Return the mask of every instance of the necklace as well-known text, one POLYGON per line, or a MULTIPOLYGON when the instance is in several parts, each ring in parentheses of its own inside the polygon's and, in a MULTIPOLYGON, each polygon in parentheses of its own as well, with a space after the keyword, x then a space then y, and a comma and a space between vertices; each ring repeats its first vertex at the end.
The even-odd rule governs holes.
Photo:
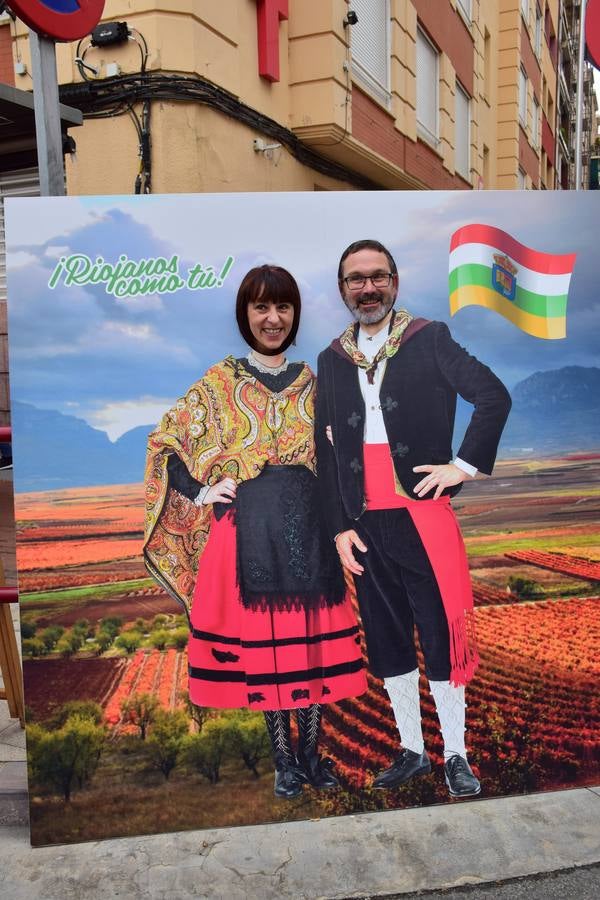
POLYGON ((272 367, 265 365, 258 360, 252 350, 250 350, 247 356, 247 358, 250 364, 263 374, 276 375, 280 374, 286 371, 288 367, 288 361, 285 357, 283 361, 279 366, 272 367))

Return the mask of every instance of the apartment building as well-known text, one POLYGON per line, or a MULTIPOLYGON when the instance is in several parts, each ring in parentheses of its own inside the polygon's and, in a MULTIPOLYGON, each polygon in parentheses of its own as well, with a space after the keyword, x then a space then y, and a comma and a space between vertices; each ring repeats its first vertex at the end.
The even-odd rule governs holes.
MULTIPOLYGON (((557 186, 562 189, 576 189, 575 163, 576 143, 576 104, 581 13, 581 0, 565 0, 561 3, 559 23, 558 100, 557 129, 557 154, 556 158, 557 178, 557 186)), ((590 180, 590 159, 598 132, 596 117, 598 107, 593 82, 593 69, 589 63, 585 62, 584 67, 582 134, 582 185, 588 188, 590 180)))
MULTIPOLYGON (((73 194, 244 190, 550 188, 555 187, 559 0, 266 0, 107 0, 103 22, 115 23, 112 38, 57 45, 58 76, 63 103, 83 110, 86 119, 75 135, 76 153, 66 156, 67 191, 73 194)), ((0 49, 12 46, 12 70, 0 53, 0 75, 25 90, 32 88, 27 31, 21 22, 0 23, 0 49)))

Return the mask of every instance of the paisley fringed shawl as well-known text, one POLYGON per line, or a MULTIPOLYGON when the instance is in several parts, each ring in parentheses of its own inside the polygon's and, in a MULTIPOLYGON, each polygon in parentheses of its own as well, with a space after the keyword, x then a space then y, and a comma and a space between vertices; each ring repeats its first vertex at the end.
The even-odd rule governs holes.
POLYGON ((155 579, 189 611, 200 557, 207 541, 212 511, 212 506, 198 507, 169 486, 167 463, 168 455, 176 452, 196 481, 212 485, 229 475, 238 483, 258 476, 267 463, 278 465, 304 465, 315 471, 315 456, 313 435, 314 403, 314 375, 306 364, 291 385, 277 393, 270 392, 232 357, 213 366, 165 415, 157 427, 149 436, 145 477, 145 501, 146 505, 144 555, 146 566, 155 579))

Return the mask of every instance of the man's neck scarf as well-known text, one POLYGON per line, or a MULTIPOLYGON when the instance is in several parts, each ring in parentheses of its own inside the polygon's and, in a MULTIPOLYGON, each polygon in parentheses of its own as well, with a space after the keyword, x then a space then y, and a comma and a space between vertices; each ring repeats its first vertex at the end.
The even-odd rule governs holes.
POLYGON ((340 337, 340 346, 358 367, 366 370, 367 377, 369 384, 373 384, 374 375, 379 363, 383 360, 393 357, 399 348, 404 332, 409 324, 413 320, 413 316, 404 309, 400 309, 393 313, 390 323, 388 336, 385 342, 380 348, 372 361, 369 361, 358 347, 357 342, 358 329, 355 323, 351 323, 340 337))

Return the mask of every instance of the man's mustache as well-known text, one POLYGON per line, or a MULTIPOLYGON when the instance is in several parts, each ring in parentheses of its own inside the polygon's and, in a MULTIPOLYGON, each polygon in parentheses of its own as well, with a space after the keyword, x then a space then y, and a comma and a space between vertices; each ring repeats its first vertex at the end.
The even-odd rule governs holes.
POLYGON ((384 302, 384 295, 378 292, 371 292, 373 293, 363 294, 359 295, 356 299, 356 305, 365 304, 370 304, 374 302, 384 302))

